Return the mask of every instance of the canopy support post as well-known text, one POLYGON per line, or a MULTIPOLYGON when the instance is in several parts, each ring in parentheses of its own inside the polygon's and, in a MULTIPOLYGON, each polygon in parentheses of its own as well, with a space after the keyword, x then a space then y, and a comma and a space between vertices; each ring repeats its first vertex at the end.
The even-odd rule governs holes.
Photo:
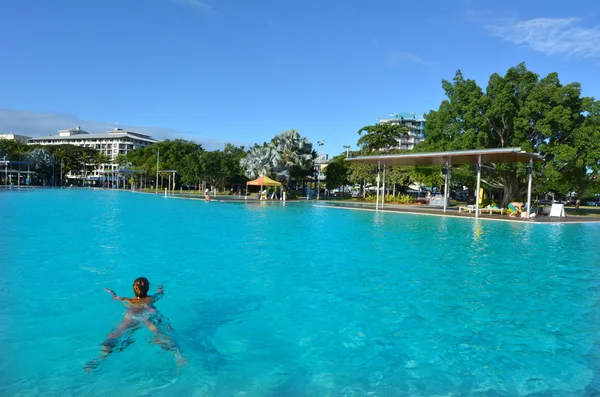
POLYGON ((448 191, 449 179, 449 170, 448 161, 446 161, 444 174, 445 178, 444 198, 443 207, 443 212, 445 213, 447 209, 447 197, 449 197, 448 191))
POLYGON ((478 218, 479 216, 479 209, 480 205, 479 196, 480 187, 481 173, 481 155, 480 153, 478 157, 477 170, 477 175, 476 194, 476 198, 475 217, 478 218))
POLYGON ((386 170, 386 164, 384 164, 383 171, 383 179, 382 196, 381 205, 382 209, 384 207, 385 197, 385 188, 386 170))
POLYGON ((377 185, 376 200, 376 212, 379 208, 379 195, 380 177, 380 161, 378 161, 377 174, 376 181, 377 185))
POLYGON ((158 187, 159 169, 159 164, 160 152, 158 149, 157 154, 157 159, 156 174, 156 178, 155 193, 158 193, 158 187))
POLYGON ((526 215, 528 220, 530 218, 531 210, 531 200, 532 180, 532 175, 533 159, 530 158, 529 165, 527 168, 528 178, 528 184, 527 205, 527 210, 526 215))

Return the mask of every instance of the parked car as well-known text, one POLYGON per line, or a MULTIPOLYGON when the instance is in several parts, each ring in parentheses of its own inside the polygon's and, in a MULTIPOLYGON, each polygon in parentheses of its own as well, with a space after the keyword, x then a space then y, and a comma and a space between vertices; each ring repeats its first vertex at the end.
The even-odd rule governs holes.
POLYGON ((459 192, 455 195, 455 200, 460 201, 464 201, 464 202, 468 201, 468 192, 461 192, 463 191, 459 192))

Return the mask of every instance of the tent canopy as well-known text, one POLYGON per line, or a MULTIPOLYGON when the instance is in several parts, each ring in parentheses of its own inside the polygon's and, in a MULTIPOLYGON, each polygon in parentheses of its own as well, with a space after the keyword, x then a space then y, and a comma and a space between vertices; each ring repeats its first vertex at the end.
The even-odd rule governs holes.
POLYGON ((245 184, 249 185, 258 186, 279 186, 283 185, 279 182, 273 180, 266 176, 262 176, 257 179, 252 181, 249 181, 245 184))

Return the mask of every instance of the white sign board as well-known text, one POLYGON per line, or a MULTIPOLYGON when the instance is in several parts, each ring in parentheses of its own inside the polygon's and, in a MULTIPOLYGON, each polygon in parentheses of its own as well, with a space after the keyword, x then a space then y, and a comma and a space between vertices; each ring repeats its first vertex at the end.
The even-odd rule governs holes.
POLYGON ((554 217, 566 217, 563 204, 552 204, 551 210, 549 216, 554 217))

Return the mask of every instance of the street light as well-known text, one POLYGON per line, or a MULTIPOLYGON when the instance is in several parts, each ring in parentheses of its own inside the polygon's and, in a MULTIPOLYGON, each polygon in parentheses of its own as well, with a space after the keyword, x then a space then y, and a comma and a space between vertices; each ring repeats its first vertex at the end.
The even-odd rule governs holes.
POLYGON ((7 188, 8 184, 8 168, 7 157, 5 154, 4 158, 5 176, 5 185, 7 188))
POLYGON ((351 146, 349 145, 345 145, 343 146, 346 150, 346 158, 349 158, 349 150, 351 146))
POLYGON ((317 200, 321 199, 320 198, 320 177, 322 160, 321 155, 321 151, 322 147, 324 144, 324 140, 320 140, 316 143, 319 145, 319 157, 318 155, 319 163, 318 172, 317 176, 318 182, 317 196, 317 200))
POLYGON ((158 186, 159 168, 159 164, 160 152, 158 149, 157 154, 157 159, 156 174, 156 178, 155 193, 158 193, 158 186))

